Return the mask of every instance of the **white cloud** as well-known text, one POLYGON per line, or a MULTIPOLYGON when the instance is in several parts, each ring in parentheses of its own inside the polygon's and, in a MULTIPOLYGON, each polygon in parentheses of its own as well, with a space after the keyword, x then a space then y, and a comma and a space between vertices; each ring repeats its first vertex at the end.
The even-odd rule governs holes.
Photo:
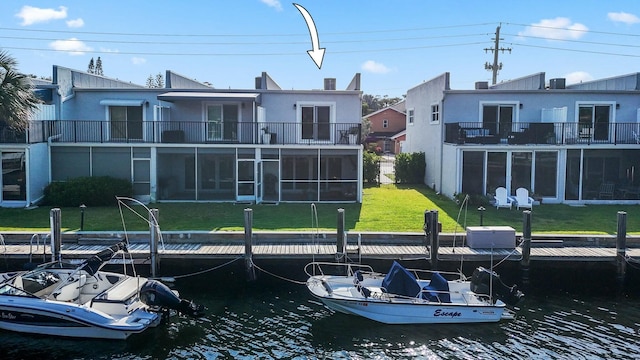
POLYGON ((77 18, 79 19, 72 20, 68 20, 66 23, 68 27, 73 28, 79 28, 84 26, 84 20, 81 18, 77 18))
POLYGON ((263 3, 270 7, 272 7, 279 11, 282 11, 282 6, 279 0, 259 0, 263 3))
POLYGON ((43 22, 47 22, 51 20, 63 19, 67 17, 67 8, 63 6, 59 6, 59 10, 48 8, 38 8, 26 5, 21 8, 21 11, 14 16, 22 19, 21 25, 25 26, 30 25, 37 23, 43 22))
POLYGON ((88 46, 83 42, 75 38, 71 38, 67 40, 58 40, 50 43, 49 45, 52 49, 60 51, 65 51, 70 53, 70 55, 83 55, 84 53, 92 50, 92 48, 88 46))
POLYGON ((588 29, 585 25, 578 23, 572 23, 570 19, 562 17, 558 17, 554 19, 544 19, 537 23, 532 24, 523 31, 518 34, 522 36, 532 36, 545 38, 551 40, 578 39, 584 35, 588 29))
POLYGON ((640 18, 639 18, 635 15, 628 13, 621 12, 613 13, 615 12, 611 12, 607 14, 607 18, 612 21, 617 22, 621 22, 626 24, 629 25, 637 23, 640 23, 640 18))
POLYGON ((363 63, 361 67, 363 71, 372 72, 370 73, 384 74, 390 72, 391 70, 383 64, 382 63, 378 63, 372 60, 369 60, 364 63, 363 63))
POLYGON ((140 65, 145 64, 147 60, 145 58, 137 57, 133 57, 132 56, 131 61, 134 65, 140 65))
POLYGON ((583 71, 577 71, 565 75, 564 77, 565 77, 567 85, 571 84, 575 84, 583 82, 590 81, 594 79, 594 77, 588 73, 583 71))

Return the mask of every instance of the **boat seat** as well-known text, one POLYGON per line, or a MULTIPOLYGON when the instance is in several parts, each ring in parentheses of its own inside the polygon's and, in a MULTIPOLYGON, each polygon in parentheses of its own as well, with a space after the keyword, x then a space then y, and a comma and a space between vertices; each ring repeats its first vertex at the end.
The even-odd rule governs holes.
POLYGON ((366 298, 370 297, 371 293, 372 292, 361 284, 363 280, 363 276, 359 269, 354 274, 354 284, 357 290, 366 298))
POLYGON ((423 288, 423 298, 430 301, 447 303, 451 303, 450 296, 450 291, 449 287, 448 282, 439 272, 434 272, 432 276, 431 280, 429 284, 423 288))
POLYGON ((86 275, 83 274, 79 276, 77 280, 70 282, 54 292, 52 294, 57 301, 76 302, 80 295, 80 290, 86 282, 86 275))

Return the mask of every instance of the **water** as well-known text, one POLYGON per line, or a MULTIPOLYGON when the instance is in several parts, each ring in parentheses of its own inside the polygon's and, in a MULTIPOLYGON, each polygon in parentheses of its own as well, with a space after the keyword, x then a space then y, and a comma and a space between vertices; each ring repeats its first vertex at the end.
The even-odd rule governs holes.
POLYGON ((209 307, 204 319, 173 318, 171 322, 125 341, 75 340, 16 334, 7 332, 0 332, 0 353, 3 359, 39 358, 44 359, 354 359, 560 359, 640 358, 640 298, 637 291, 631 294, 619 295, 594 291, 578 292, 530 290, 517 313, 516 319, 495 324, 466 325, 383 325, 364 319, 332 312, 310 297, 303 285, 277 279, 261 272, 258 283, 246 284, 242 281, 217 282, 228 276, 203 275, 177 281, 183 295, 209 307))

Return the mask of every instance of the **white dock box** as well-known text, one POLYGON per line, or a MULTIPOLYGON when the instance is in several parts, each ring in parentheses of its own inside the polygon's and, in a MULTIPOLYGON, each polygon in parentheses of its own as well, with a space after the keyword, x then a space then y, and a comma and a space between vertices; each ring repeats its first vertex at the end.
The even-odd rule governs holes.
POLYGON ((507 226, 469 226, 467 229, 467 245, 471 248, 483 248, 506 249, 514 249, 516 244, 515 230, 511 227, 507 226))

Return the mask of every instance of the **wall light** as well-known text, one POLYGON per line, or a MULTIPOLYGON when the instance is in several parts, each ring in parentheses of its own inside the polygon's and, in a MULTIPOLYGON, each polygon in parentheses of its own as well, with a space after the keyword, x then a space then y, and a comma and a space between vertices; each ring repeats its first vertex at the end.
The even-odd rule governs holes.
POLYGON ((293 106, 294 110, 295 109, 297 108, 297 104, 294 103, 293 106))
POLYGON ((618 103, 616 103, 616 109, 620 109, 620 104, 618 103))
POLYGON ((521 102, 519 105, 519 109, 523 109, 523 105, 521 102))

